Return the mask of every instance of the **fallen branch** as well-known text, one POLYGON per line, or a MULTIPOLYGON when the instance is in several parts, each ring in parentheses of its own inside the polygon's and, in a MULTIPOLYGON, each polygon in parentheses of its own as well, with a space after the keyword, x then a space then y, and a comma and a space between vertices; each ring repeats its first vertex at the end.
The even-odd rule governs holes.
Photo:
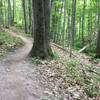
POLYGON ((59 45, 55 43, 52 43, 53 45, 63 50, 64 51, 66 51, 66 49, 59 45))
POLYGON ((90 47, 91 44, 87 44, 87 45, 83 47, 83 48, 78 51, 79 53, 83 52, 86 48, 90 47))
POLYGON ((92 43, 89 43, 81 49, 77 52, 80 53, 84 51, 85 49, 89 47, 95 43, 96 37, 95 33, 93 36, 94 37, 95 37, 91 42, 92 43))
POLYGON ((94 73, 99 76, 100 76, 100 74, 93 70, 89 69, 88 71, 94 73))
MULTIPOLYGON (((55 43, 53 43, 51 44, 59 48, 60 49, 61 49, 66 52, 66 50, 69 54, 71 52, 61 46, 55 43)), ((85 66, 87 65, 81 62, 80 63, 81 66, 82 64, 83 68, 82 69, 83 73, 85 76, 86 77, 87 77, 85 67, 83 66, 85 66)), ((79 53, 83 51, 88 47, 94 43, 93 41, 92 43, 88 44, 84 47, 81 49, 79 53)), ((86 71, 93 73, 94 73, 99 76, 100 76, 100 74, 95 71, 91 69, 89 69, 86 71)), ((72 53, 73 56, 79 60, 80 60, 77 55, 73 54, 72 53)))
MULTIPOLYGON (((68 49, 64 48, 61 46, 55 43, 51 43, 51 44, 64 51, 69 53, 70 55, 70 51, 68 49)), ((76 58, 78 57, 76 55, 72 53, 72 56, 76 58)))

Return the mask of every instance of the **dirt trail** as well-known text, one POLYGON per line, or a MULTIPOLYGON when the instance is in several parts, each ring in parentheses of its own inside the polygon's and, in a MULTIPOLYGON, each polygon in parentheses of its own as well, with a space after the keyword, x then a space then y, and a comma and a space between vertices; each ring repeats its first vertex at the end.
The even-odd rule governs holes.
POLYGON ((0 100, 41 100, 41 99, 43 96, 44 89, 41 85, 39 81, 40 80, 40 76, 38 76, 38 72, 36 72, 36 67, 38 67, 34 65, 27 59, 26 58, 31 49, 32 45, 32 40, 30 38, 28 39, 24 37, 14 34, 12 35, 19 37, 23 40, 25 44, 22 48, 18 49, 15 51, 9 54, 4 60, 0 61, 0 100))
MULTIPOLYGON (((26 38, 20 35, 18 35, 16 34, 20 32, 11 32, 13 31, 9 32, 12 36, 20 37, 24 42, 24 46, 10 53, 6 58, 1 61, 0 62, 0 100, 77 100, 72 98, 76 97, 82 100, 94 100, 92 99, 85 99, 83 98, 88 98, 84 92, 82 87, 76 87, 77 85, 75 87, 69 84, 71 84, 69 81, 73 82, 71 78, 70 80, 68 76, 67 77, 67 72, 65 71, 66 67, 66 65, 64 65, 63 61, 70 59, 69 57, 69 53, 57 48, 56 46, 52 45, 52 47, 60 56, 62 58, 56 61, 44 61, 37 65, 32 63, 27 57, 32 47, 32 39, 30 38, 26 38), (66 74, 62 74, 63 71, 66 74), (72 91, 69 90, 71 89, 72 91)), ((92 64, 90 60, 87 56, 75 53, 75 57, 73 57, 73 58, 85 63, 87 65, 91 65, 95 66, 95 64, 92 64)), ((100 62, 98 66, 97 68, 99 68, 100 64, 100 62)), ((79 66, 81 69, 82 65, 81 67, 79 66)), ((97 100, 99 100, 98 98, 97 100)))

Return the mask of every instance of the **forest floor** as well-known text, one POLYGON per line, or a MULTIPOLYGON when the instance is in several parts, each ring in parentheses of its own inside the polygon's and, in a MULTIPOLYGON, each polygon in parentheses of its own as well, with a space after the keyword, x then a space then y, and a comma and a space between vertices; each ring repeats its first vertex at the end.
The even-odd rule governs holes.
POLYGON ((43 60, 35 59, 35 58, 31 60, 31 59, 27 57, 32 47, 32 38, 26 37, 20 34, 20 32, 10 30, 9 33, 13 36, 18 37, 22 39, 25 45, 21 47, 13 52, 10 52, 7 57, 0 61, 0 100, 100 100, 100 60, 93 60, 89 57, 84 54, 76 53, 78 52, 73 52, 73 54, 72 58, 69 57, 69 53, 67 49, 67 51, 65 51, 52 44, 52 48, 55 53, 55 59, 50 61, 51 60, 43 60))

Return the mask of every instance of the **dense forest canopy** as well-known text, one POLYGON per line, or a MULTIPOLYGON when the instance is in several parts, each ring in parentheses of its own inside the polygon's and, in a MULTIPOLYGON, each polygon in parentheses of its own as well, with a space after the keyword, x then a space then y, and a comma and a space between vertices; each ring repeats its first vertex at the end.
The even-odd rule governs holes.
MULTIPOLYGON (((59 44, 63 47, 70 46, 71 49, 75 48, 75 49, 79 50, 84 47, 86 46, 86 47, 83 51, 87 52, 90 54, 100 56, 100 50, 98 45, 100 44, 99 39, 96 38, 99 37, 100 31, 99 33, 100 21, 100 1, 98 0, 58 0, 52 0, 49 2, 51 2, 49 7, 51 11, 50 20, 50 36, 53 41, 54 42, 59 44), (87 46, 87 45, 89 45, 88 49, 87 46), (98 43, 97 41, 98 39, 98 43)), ((0 24, 4 26, 5 27, 9 27, 13 25, 17 27, 24 28, 26 33, 31 34, 33 29, 33 25, 32 22, 34 23, 32 7, 32 0, 0 0, 0 24)))

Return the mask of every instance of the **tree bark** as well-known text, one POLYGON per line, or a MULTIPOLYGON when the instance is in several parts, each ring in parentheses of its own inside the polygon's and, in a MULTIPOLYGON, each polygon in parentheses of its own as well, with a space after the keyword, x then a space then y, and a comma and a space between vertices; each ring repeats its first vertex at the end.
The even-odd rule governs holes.
POLYGON ((27 20, 26 7, 26 0, 22 0, 23 9, 24 13, 24 17, 25 29, 25 33, 28 33, 28 26, 27 23, 28 25, 27 20))
POLYGON ((72 44, 70 45, 74 46, 75 35, 76 31, 75 28, 76 30, 76 22, 75 24, 76 20, 76 0, 73 0, 72 5, 72 31, 71 40, 72 44))
POLYGON ((53 55, 50 45, 49 37, 50 33, 49 35, 50 25, 50 6, 49 8, 50 1, 48 0, 33 0, 33 11, 34 27, 34 40, 33 47, 31 52, 31 56, 34 57, 38 57, 43 59, 45 58, 52 57, 53 55))
POLYGON ((15 13, 15 0, 13 0, 13 17, 12 24, 14 25, 15 13))
POLYGON ((96 51, 96 57, 100 58, 100 26, 99 28, 97 40, 97 44, 96 51))
POLYGON ((64 0, 64 15, 63 28, 63 35, 62 33, 63 37, 62 35, 63 43, 62 42, 63 45, 63 49, 65 46, 65 41, 66 29, 66 11, 67 7, 66 4, 66 0, 64 0))
POLYGON ((100 6, 99 5, 100 3, 98 3, 98 33, 97 38, 96 51, 96 57, 99 58, 100 58, 100 11, 99 13, 100 6))
POLYGON ((31 0, 29 0, 28 3, 29 3, 28 7, 29 11, 29 30, 31 33, 31 28, 32 22, 31 24, 32 20, 31 22, 32 18, 32 13, 31 9, 32 11, 30 4, 31 6, 31 0))
POLYGON ((3 2, 4 1, 0 0, 0 25, 3 25, 4 24, 3 15, 3 2))
POLYGON ((85 30, 84 32, 85 28, 85 13, 86 5, 86 1, 84 0, 83 12, 82 17, 82 46, 84 46, 84 34, 85 30))
POLYGON ((12 19, 11 6, 11 2, 12 1, 8 0, 8 26, 9 28, 12 23, 12 19))

